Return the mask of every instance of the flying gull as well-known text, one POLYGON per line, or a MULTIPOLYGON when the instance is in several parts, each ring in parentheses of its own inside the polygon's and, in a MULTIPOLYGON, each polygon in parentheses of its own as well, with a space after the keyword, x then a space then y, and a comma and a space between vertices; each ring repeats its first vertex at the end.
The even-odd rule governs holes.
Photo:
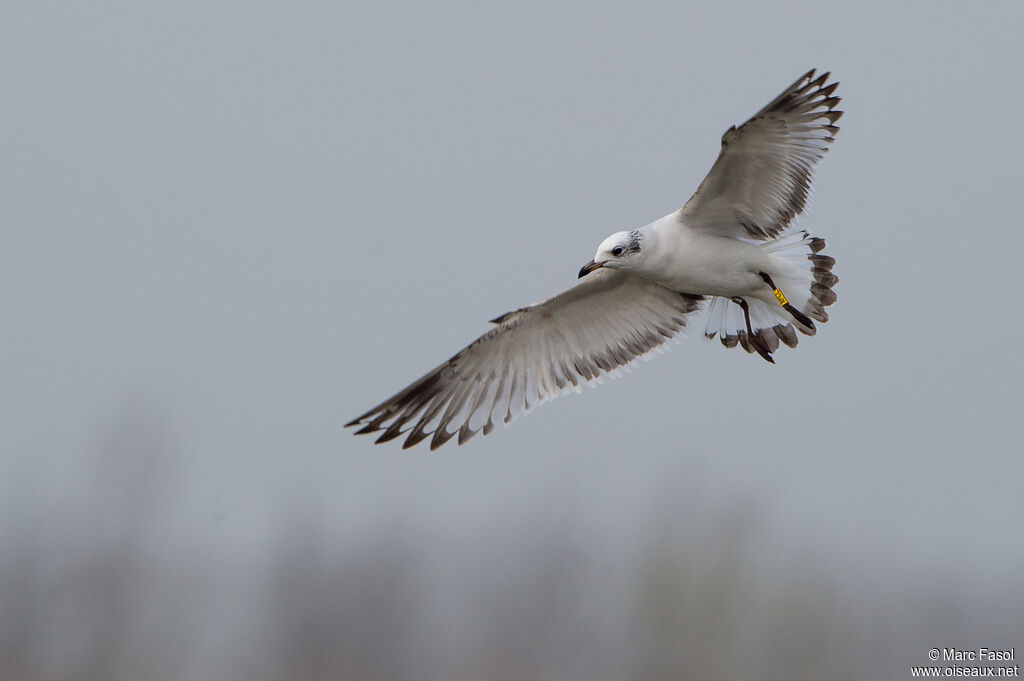
POLYGON ((816 77, 812 69, 744 124, 725 131, 717 161, 690 200, 681 209, 640 228, 614 233, 601 243, 593 259, 581 267, 578 284, 555 296, 494 318, 495 327, 405 389, 345 425, 362 427, 355 434, 380 433, 377 444, 405 435, 405 449, 429 438, 433 450, 457 435, 461 445, 479 432, 488 435, 498 420, 506 423, 541 403, 596 380, 653 351, 684 329, 689 315, 707 304, 706 338, 718 336, 725 347, 738 346, 771 362, 780 342, 795 348, 799 333, 815 335, 815 322, 827 322, 825 307, 835 302, 834 258, 820 253, 826 242, 790 225, 807 204, 814 164, 826 153, 838 130, 837 81, 827 85, 829 72, 816 77))

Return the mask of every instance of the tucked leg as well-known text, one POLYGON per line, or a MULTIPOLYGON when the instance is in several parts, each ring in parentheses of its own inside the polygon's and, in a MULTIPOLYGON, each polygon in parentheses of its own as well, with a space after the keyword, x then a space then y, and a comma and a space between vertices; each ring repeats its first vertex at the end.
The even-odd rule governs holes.
POLYGON ((749 306, 746 300, 741 297, 733 297, 732 301, 740 306, 743 311, 744 315, 748 341, 758 354, 767 361, 774 364, 774 360, 770 352, 753 332, 749 314, 749 306))
POLYGON ((770 276, 764 272, 759 272, 759 274, 766 284, 773 289, 773 292, 780 305, 801 324, 812 329, 815 329, 814 322, 792 305, 781 291, 775 284, 770 276))

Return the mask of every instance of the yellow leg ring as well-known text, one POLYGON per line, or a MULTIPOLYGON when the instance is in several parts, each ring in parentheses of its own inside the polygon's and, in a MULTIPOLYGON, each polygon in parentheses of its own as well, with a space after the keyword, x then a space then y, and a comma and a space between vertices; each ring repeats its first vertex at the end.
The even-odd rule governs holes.
POLYGON ((780 305, 785 306, 789 302, 779 288, 775 288, 773 292, 778 301, 779 301, 780 305))

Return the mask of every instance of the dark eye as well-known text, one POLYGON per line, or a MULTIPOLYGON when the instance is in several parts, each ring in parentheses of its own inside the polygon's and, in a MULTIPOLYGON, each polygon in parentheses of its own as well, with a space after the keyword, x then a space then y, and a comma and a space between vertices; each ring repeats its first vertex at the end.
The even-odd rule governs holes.
POLYGON ((612 255, 613 255, 617 257, 622 255, 623 251, 623 247, 616 247, 611 251, 612 255))

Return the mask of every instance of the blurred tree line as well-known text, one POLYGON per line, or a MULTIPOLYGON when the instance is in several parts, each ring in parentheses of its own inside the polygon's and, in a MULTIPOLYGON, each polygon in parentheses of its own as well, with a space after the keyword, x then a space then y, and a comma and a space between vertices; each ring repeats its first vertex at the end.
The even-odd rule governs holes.
POLYGON ((63 503, 40 478, 6 481, 11 485, 36 485, 40 491, 30 508, 8 508, 0 528, 0 679, 102 681, 196 678, 265 680, 450 681, 521 679, 850 679, 907 677, 910 664, 924 664, 928 647, 1019 645, 1024 638, 1024 588, 1020 581, 987 585, 927 574, 913 584, 886 581, 885 575, 859 575, 843 564, 796 555, 771 555, 758 541, 758 505, 748 499, 680 501, 650 519, 653 539, 624 551, 566 523, 522 529, 517 536, 470 537, 458 546, 433 544, 410 524, 347 543, 320 531, 297 500, 276 538, 248 554, 166 542, 166 518, 175 516, 186 477, 175 464, 180 453, 158 422, 136 415, 114 425, 89 454, 86 503, 63 503), (762 569, 768 562, 785 566, 780 572, 762 569))

